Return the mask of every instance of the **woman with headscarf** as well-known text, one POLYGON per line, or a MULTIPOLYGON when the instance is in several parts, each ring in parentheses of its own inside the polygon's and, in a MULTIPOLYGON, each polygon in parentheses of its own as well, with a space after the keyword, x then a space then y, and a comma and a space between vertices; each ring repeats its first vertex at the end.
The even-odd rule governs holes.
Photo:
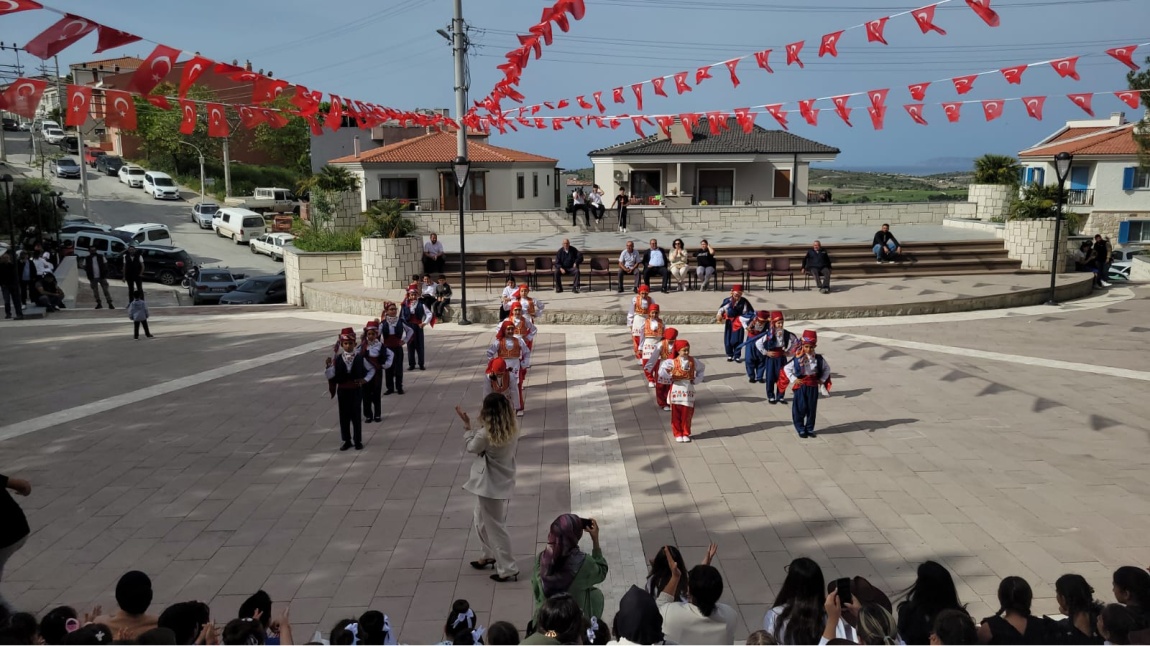
POLYGON ((619 602, 619 608, 613 622, 612 633, 616 639, 610 644, 640 644, 647 645, 664 644, 663 619, 654 597, 646 591, 633 584, 619 602))
POLYGON ((508 398, 498 393, 491 393, 485 396, 479 418, 482 427, 473 429, 468 414, 457 406, 456 411, 464 424, 466 450, 475 455, 468 480, 462 488, 475 495, 474 526, 483 548, 483 559, 471 562, 472 568, 481 569, 494 566, 497 572, 490 577, 499 583, 517 579, 519 569, 513 557, 506 522, 509 499, 514 490, 516 471, 515 457, 518 435, 516 420, 508 398))
POLYGON ((562 514, 552 523, 548 535, 547 546, 536 559, 532 580, 535 614, 546 599, 560 593, 568 593, 575 599, 587 618, 603 616, 604 604, 604 594, 595 586, 605 580, 608 572, 608 565, 602 553, 599 542, 599 527, 595 519, 585 519, 573 514, 562 514), (590 536, 594 546, 589 556, 578 547, 585 529, 590 536))

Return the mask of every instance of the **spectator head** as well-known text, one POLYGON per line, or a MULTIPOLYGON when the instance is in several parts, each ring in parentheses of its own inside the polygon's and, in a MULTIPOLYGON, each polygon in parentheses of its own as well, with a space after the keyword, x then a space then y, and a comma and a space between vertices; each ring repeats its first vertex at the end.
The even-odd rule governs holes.
POLYGON ((945 645, 972 645, 977 643, 977 630, 971 617, 963 610, 955 608, 949 608, 941 611, 935 617, 929 642, 934 646, 945 645))
POLYGON ((440 284, 445 284, 447 279, 447 277, 443 274, 439 274, 436 279, 440 284))
POLYGON ((611 632, 605 623, 598 617, 592 616, 588 624, 582 643, 587 645, 604 646, 611 641, 611 632))
MULTIPOLYGON (((477 618, 468 601, 463 599, 458 599, 453 602, 451 610, 445 623, 444 636, 454 644, 474 644, 480 641, 481 633, 477 630, 478 626, 477 618)), ((504 397, 499 397, 507 401, 504 397)))
POLYGON ((918 613, 933 617, 945 609, 958 609, 962 608, 953 579, 947 569, 937 562, 929 560, 920 564, 917 569, 915 582, 905 591, 905 600, 899 604, 900 610, 905 606, 912 608, 918 613))
POLYGON ((511 277, 508 277, 505 282, 505 286, 515 288, 516 286, 515 279, 511 277))
POLYGON ((258 646, 266 643, 267 635, 262 623, 251 618, 238 618, 230 620, 224 627, 221 638, 222 644, 231 646, 235 645, 258 646))
POLYGON ((433 243, 437 242, 437 234, 435 233, 431 233, 430 236, 430 242, 433 243))
POLYGON ((700 564, 692 568, 688 575, 688 594, 691 602, 699 609, 703 616, 710 617, 714 611, 723 591, 723 581, 721 575, 717 569, 709 565, 700 564))
POLYGON ((749 646, 774 646, 778 643, 771 633, 761 629, 753 632, 748 636, 745 643, 749 646))
POLYGON ((817 642, 822 631, 825 580, 819 565, 810 558, 800 557, 795 559, 785 568, 787 573, 783 585, 775 599, 773 606, 782 609, 777 618, 774 633, 784 643, 812 643, 817 642), (780 629, 785 625, 785 630, 780 629))
POLYGON ((890 611, 879 603, 863 603, 858 613, 858 621, 857 632, 861 644, 876 645, 891 645, 899 643, 897 627, 890 611))
POLYGON ((374 646, 388 643, 392 635, 389 618, 380 611, 370 610, 361 615, 358 621, 359 627, 359 644, 374 646))
POLYGON ((511 623, 504 621, 497 621, 488 628, 485 634, 485 642, 490 646, 517 646, 520 642, 520 636, 517 628, 511 623))
POLYGON ((628 240, 625 244, 626 250, 629 251, 633 251, 634 249, 634 242, 630 240, 628 240))
POLYGON ((354 619, 342 619, 335 624, 330 633, 329 638, 330 646, 349 646, 359 643, 360 628, 358 622, 354 619))
POLYGON ((89 254, 93 256, 97 256, 97 250, 95 246, 93 245, 89 245, 88 250, 89 254))
POLYGON ((819 240, 815 240, 812 245, 813 250, 818 251, 821 249, 821 241, 819 240))
POLYGON ((1102 240, 1102 236, 1100 234, 1096 234, 1093 239, 1097 242, 1102 240))
POLYGON ((649 242, 650 248, 653 250, 658 248, 658 243, 656 239, 651 239, 649 242))
POLYGON ((584 618, 583 613, 575 599, 569 594, 563 592, 547 598, 541 606, 536 616, 535 627, 536 632, 556 640, 562 644, 580 644, 585 636, 584 618))
MULTIPOLYGON (((669 551, 681 574, 688 571, 681 553, 676 546, 666 546, 659 549, 654 557, 649 563, 648 591, 652 597, 657 596, 671 579, 671 572, 666 554, 669 551)), ((686 591, 686 577, 681 577, 679 589, 675 592, 676 600, 684 600, 686 591)))
POLYGON ((173 645, 177 644, 175 633, 167 628, 156 627, 141 633, 136 637, 136 644, 145 645, 173 645))
POLYGON ((562 242, 562 246, 564 249, 568 249, 570 247, 570 243, 569 239, 564 238, 562 242))
POLYGON ((1000 606, 999 612, 995 614, 1001 615, 1010 612, 1029 617, 1033 596, 1031 588, 1025 580, 1016 576, 1007 576, 999 584, 997 595, 1000 606))
POLYGON ((13 614, 8 618, 7 625, 7 631, 11 637, 15 638, 17 643, 28 644, 35 644, 39 629, 38 623, 36 617, 30 613, 24 612, 18 612, 13 614))
POLYGON ((176 635, 177 644, 191 644, 198 638, 204 626, 211 621, 209 607, 205 603, 197 601, 189 601, 174 604, 166 608, 159 616, 157 626, 168 628, 176 635))
POLYGON ((889 231, 889 224, 885 223, 881 225, 881 229, 884 233, 885 232, 889 231))
POLYGON ((61 643, 67 645, 105 645, 113 643, 114 637, 111 629, 105 624, 94 623, 83 626, 66 635, 61 643))
POLYGON ((238 618, 256 618, 263 626, 265 630, 269 627, 271 617, 272 601, 269 595, 263 590, 259 590, 244 601, 241 605, 238 612, 238 618), (256 610, 260 613, 258 619, 256 616, 256 610))
POLYGON ((41 619, 38 631, 43 643, 51 645, 60 644, 67 634, 79 628, 78 615, 74 608, 67 606, 59 606, 46 613, 41 619))
POLYGON ((1055 585, 1056 597, 1059 608, 1059 612, 1072 618, 1081 613, 1085 612, 1095 616, 1101 609, 1102 604, 1093 598, 1094 590, 1083 576, 1075 574, 1066 574, 1058 578, 1055 585))
POLYGON ((708 246, 708 240, 704 239, 700 241, 700 247, 705 250, 708 246))
POLYGON ((684 243, 682 239, 677 238, 673 241, 672 246, 674 248, 683 249, 684 247, 684 243))
POLYGON ((145 613, 150 605, 153 597, 152 583, 149 577, 141 571, 134 570, 126 573, 122 576, 116 586, 115 597, 120 608, 129 615, 141 615, 145 613))
POLYGON ((1124 645, 1130 643, 1129 633, 1138 628, 1136 619, 1126 606, 1118 604, 1107 604, 1099 615, 1096 626, 1099 633, 1109 644, 1124 645))
POLYGON ((550 596, 567 591, 577 572, 583 556, 579 548, 579 542, 583 534, 584 520, 575 514, 562 514, 553 521, 549 529, 546 547, 540 555, 539 570, 544 596, 550 596))
POLYGON ((1114 571, 1113 578, 1113 594, 1118 602, 1127 605, 1137 606, 1143 609, 1150 609, 1150 571, 1134 566, 1123 566, 1114 571))
POLYGON ((663 628, 663 619, 653 595, 633 585, 620 600, 618 610, 613 621, 612 632, 616 640, 624 639, 637 644, 651 644, 662 643, 664 639, 663 628))

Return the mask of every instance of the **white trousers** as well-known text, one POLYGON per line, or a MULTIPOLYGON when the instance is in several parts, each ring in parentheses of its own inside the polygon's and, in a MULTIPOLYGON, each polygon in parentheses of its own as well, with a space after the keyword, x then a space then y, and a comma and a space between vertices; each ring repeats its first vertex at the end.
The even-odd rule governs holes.
POLYGON ((496 559, 496 573, 502 577, 518 574, 519 570, 511 552, 510 537, 506 528, 506 520, 509 500, 503 499, 496 499, 477 496, 474 514, 474 526, 483 549, 483 559, 496 559))

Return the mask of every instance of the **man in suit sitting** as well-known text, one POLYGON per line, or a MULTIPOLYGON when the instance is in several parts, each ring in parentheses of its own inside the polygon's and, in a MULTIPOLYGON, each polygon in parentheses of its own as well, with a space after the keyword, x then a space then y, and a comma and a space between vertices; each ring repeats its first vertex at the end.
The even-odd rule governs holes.
POLYGON ((820 292, 824 294, 830 294, 831 260, 826 251, 822 249, 820 241, 815 240, 811 249, 807 251, 802 262, 802 271, 809 273, 815 280, 820 292))
POLYGON ((580 290, 580 277, 579 266, 583 260, 581 252, 575 247, 571 245, 569 239, 563 239, 562 247, 558 250, 555 258, 554 267, 555 291, 560 294, 563 290, 562 281, 564 275, 574 275, 572 289, 577 295, 580 290))
POLYGON ((669 281, 670 275, 668 267, 668 256, 666 251, 658 246, 657 239, 651 239, 649 243, 650 247, 644 251, 642 258, 642 263, 644 267, 643 274, 643 279, 646 286, 650 287, 650 278, 652 274, 660 274, 662 278, 661 292, 666 294, 669 290, 669 281))

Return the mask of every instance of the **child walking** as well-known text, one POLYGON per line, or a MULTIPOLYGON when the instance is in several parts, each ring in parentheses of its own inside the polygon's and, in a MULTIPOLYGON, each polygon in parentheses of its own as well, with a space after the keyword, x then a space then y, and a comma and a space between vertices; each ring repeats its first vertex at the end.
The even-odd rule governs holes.
POLYGON ((134 325, 134 338, 138 341, 141 325, 147 338, 153 338, 148 325, 149 312, 142 291, 135 291, 131 296, 132 299, 127 308, 129 319, 133 321, 134 325))

